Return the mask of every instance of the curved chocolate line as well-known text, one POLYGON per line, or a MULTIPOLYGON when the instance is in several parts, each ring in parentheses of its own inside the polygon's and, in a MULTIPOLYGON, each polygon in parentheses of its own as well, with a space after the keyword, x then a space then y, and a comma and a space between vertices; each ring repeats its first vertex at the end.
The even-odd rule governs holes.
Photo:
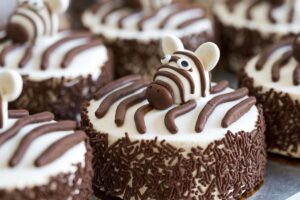
POLYGON ((271 4, 269 9, 268 12, 268 18, 271 23, 275 24, 277 22, 273 15, 274 8, 275 9, 278 7, 276 6, 272 4, 271 4))
POLYGON ((125 28, 124 27, 124 21, 131 16, 136 14, 141 11, 139 10, 133 10, 133 11, 121 17, 118 21, 118 27, 121 29, 125 28))
POLYGON ((129 75, 112 82, 106 85, 99 90, 94 94, 94 99, 97 100, 98 100, 110 92, 116 89, 129 83, 131 83, 142 79, 141 75, 133 74, 135 75, 129 75))
POLYGON ((144 134, 146 131, 146 127, 144 119, 145 115, 152 110, 153 110, 153 107, 151 105, 147 104, 139 108, 136 112, 134 116, 134 120, 135 120, 136 127, 139 133, 144 134))
POLYGON ((291 50, 286 52, 285 52, 280 59, 275 62, 272 67, 272 81, 276 82, 279 81, 280 77, 280 70, 289 60, 293 55, 293 51, 291 50))
POLYGON ((184 55, 190 58, 191 59, 192 59, 196 66, 198 70, 199 74, 201 81, 200 79, 201 85, 201 96, 204 97, 206 96, 205 92, 207 87, 205 79, 205 76, 204 67, 201 62, 194 54, 187 51, 177 51, 179 52, 175 52, 175 54, 179 54, 184 55))
POLYGON ((187 20, 183 22, 176 26, 178 27, 175 28, 179 29, 182 29, 187 27, 205 18, 206 16, 204 15, 200 17, 197 17, 187 20))
POLYGON ((64 44, 68 42, 76 39, 85 38, 91 37, 91 33, 87 32, 77 32, 73 34, 62 39, 61 39, 55 43, 45 50, 45 51, 42 56, 41 69, 47 69, 49 65, 49 58, 52 53, 58 48, 64 44))
POLYGON ((24 117, 20 119, 9 129, 0 135, 0 146, 9 140, 16 135, 17 135, 20 130, 25 126, 31 124, 45 122, 49 121, 54 120, 54 116, 52 113, 48 112, 44 112, 42 113, 41 113, 24 117))
POLYGON ((154 84, 162 86, 167 89, 170 93, 173 99, 174 99, 174 92, 171 86, 167 83, 163 81, 159 80, 155 80, 155 81, 151 83, 154 84))
POLYGON ((27 116, 29 116, 29 112, 26 110, 9 110, 8 113, 10 119, 16 119, 21 118, 27 116))
POLYGON ((228 0, 224 3, 226 3, 226 5, 231 13, 232 11, 233 13, 234 7, 237 6, 235 5, 241 1, 239 0, 228 0))
POLYGON ((115 122, 118 127, 122 126, 124 124, 124 120, 128 109, 133 106, 144 101, 146 98, 145 94, 147 93, 144 91, 140 93, 130 97, 121 102, 118 106, 116 110, 115 118, 115 122))
POLYGON ((138 81, 128 86, 117 91, 116 91, 105 98, 99 106, 95 113, 95 116, 99 119, 105 116, 112 104, 124 97, 133 93, 143 88, 148 86, 149 82, 148 81, 140 80, 142 81, 138 81))
POLYGON ((300 85, 300 64, 298 64, 295 69, 293 73, 293 82, 295 86, 296 86, 300 85))
POLYGON ((6 59, 7 54, 16 49, 21 45, 17 44, 13 44, 8 46, 7 46, 3 48, 0 54, 0 66, 4 67, 6 63, 5 61, 6 59))
POLYGON ((215 94, 223 91, 229 86, 229 82, 225 80, 222 80, 219 82, 211 88, 210 92, 211 94, 215 94))
POLYGON ((187 7, 182 7, 166 16, 162 21, 159 26, 160 29, 166 28, 165 27, 169 21, 172 17, 176 16, 176 15, 181 13, 192 9, 196 9, 196 6, 195 8, 187 7))
POLYGON ((145 22, 152 18, 156 16, 159 11, 158 9, 157 11, 150 15, 146 15, 144 18, 140 19, 137 23, 137 27, 139 31, 141 31, 145 28, 144 27, 145 22))
POLYGON ((167 71, 159 71, 155 74, 154 79, 154 80, 160 76, 161 77, 165 77, 169 79, 174 82, 179 90, 180 96, 182 102, 185 102, 184 90, 184 86, 180 79, 175 75, 167 71))
POLYGON ((164 69, 168 69, 176 71, 178 73, 184 77, 188 80, 190 86, 191 92, 193 95, 195 92, 195 84, 193 78, 186 70, 178 68, 168 65, 164 65, 160 67, 156 70, 158 71, 164 69))
POLYGON ((237 90, 236 91, 225 94, 222 94, 215 97, 208 102, 204 107, 200 113, 197 120, 196 126, 195 129, 197 133, 202 132, 209 117, 212 114, 216 107, 220 105, 221 104, 239 99, 245 97, 248 93, 249 92, 247 88, 241 88, 237 90))
POLYGON ((107 19, 109 16, 111 14, 116 11, 121 9, 125 7, 122 5, 121 6, 117 6, 106 12, 102 17, 101 22, 102 24, 106 24, 107 20, 107 19))
POLYGON ((175 123, 175 119, 178 117, 187 113, 194 109, 197 105, 196 101, 195 100, 191 100, 186 103, 177 107, 176 107, 172 109, 167 113, 164 121, 167 128, 170 132, 174 134, 178 132, 178 129, 175 123))
POLYGON ((32 53, 33 47, 31 46, 29 47, 27 47, 25 52, 20 62, 19 63, 19 68, 23 68, 26 64, 27 65, 29 61, 32 57, 32 53))
POLYGON ((35 161, 35 166, 38 167, 42 167, 58 159, 59 158, 69 150, 73 147, 79 144, 87 139, 85 132, 81 131, 77 131, 72 134, 67 136, 66 136, 53 144, 42 153, 35 161))
POLYGON ((255 1, 251 2, 249 6, 246 10, 246 17, 249 21, 250 20, 252 19, 252 15, 251 14, 252 10, 254 7, 262 2, 262 0, 253 0, 255 1))
POLYGON ((19 15, 20 16, 25 18, 33 25, 34 29, 33 41, 35 41, 38 35, 38 28, 36 23, 35 23, 31 17, 23 13, 16 13, 15 16, 19 15))
POLYGON ((278 43, 275 43, 277 44, 271 46, 263 53, 262 54, 258 60, 255 67, 256 67, 256 70, 260 70, 263 69, 264 66, 268 59, 271 55, 274 52, 279 48, 290 45, 292 45, 294 41, 294 38, 288 38, 290 39, 286 39, 278 43))
POLYGON ((98 39, 91 41, 87 44, 81 45, 73 49, 68 52, 67 53, 63 59, 62 64, 62 68, 67 68, 78 54, 82 53, 82 52, 95 47, 103 45, 102 41, 98 39))
POLYGON ((21 141, 18 147, 9 162, 9 166, 12 167, 18 165, 24 156, 27 150, 32 143, 38 138, 44 135, 52 133, 61 133, 59 134, 63 133, 58 131, 71 131, 75 129, 77 124, 75 121, 62 121, 56 123, 48 124, 38 127, 29 132, 21 141))
POLYGON ((226 113, 224 118, 223 119, 221 124, 223 128, 227 128, 232 124, 238 120, 250 110, 252 106, 254 106, 256 103, 256 98, 254 97, 249 97, 233 107, 226 113))
POLYGON ((42 34, 46 34, 46 29, 47 25, 46 27, 46 22, 42 15, 41 14, 30 7, 28 6, 29 7, 24 8, 29 10, 34 14, 42 21, 44 28, 44 33, 42 34))

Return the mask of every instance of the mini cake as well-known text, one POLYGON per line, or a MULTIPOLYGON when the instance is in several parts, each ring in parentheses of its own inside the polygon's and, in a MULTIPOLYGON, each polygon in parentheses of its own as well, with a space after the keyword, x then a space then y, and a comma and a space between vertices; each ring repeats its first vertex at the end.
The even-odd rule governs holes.
POLYGON ((251 94, 256 96, 259 103, 263 105, 267 128, 266 133, 268 148, 270 152, 279 154, 295 158, 300 158, 300 104, 299 106, 300 98, 300 38, 298 35, 296 39, 292 38, 283 40, 268 48, 262 53, 250 60, 242 72, 240 78, 240 85, 243 86, 248 87, 251 94))
POLYGON ((84 13, 82 18, 83 24, 93 32, 99 34, 103 37, 107 44, 111 46, 115 57, 116 72, 118 76, 128 75, 134 73, 141 74, 146 77, 151 78, 159 65, 159 58, 163 55, 159 47, 159 43, 162 37, 167 34, 172 34, 182 39, 185 45, 189 49, 194 50, 202 43, 213 38, 212 23, 207 15, 207 11, 198 5, 176 3, 172 3, 172 0, 160 0, 156 1, 148 0, 114 0, 110 1, 105 1, 101 2, 89 9, 84 13))
POLYGON ((49 112, 44 112, 31 115, 25 110, 7 110, 8 102, 16 99, 21 92, 22 88, 22 78, 17 72, 7 71, 1 71, 0 75, 0 153, 1 157, 0 162, 0 200, 35 200, 39 199, 60 200, 67 200, 71 199, 80 200, 88 200, 92 192, 92 188, 91 181, 93 173, 91 161, 92 161, 92 151, 88 143, 88 139, 86 135, 83 131, 75 131, 77 124, 75 121, 54 121, 54 115, 49 112))
POLYGON ((300 2, 297 0, 227 0, 223 1, 216 1, 213 8, 216 24, 216 30, 221 47, 222 54, 224 54, 224 59, 228 67, 236 72, 244 66, 247 60, 259 53, 268 45, 277 41, 281 38, 297 34, 300 30, 300 16, 298 11, 300 8, 300 2))
POLYGON ((42 0, 36 1, 30 0, 26 0, 19 3, 16 11, 10 19, 6 27, 5 34, 0 41, 0 71, 4 69, 13 69, 18 71, 23 77, 24 85, 24 89, 21 95, 11 106, 13 108, 26 108, 32 113, 41 112, 45 110, 49 110, 55 113, 57 118, 64 119, 74 119, 80 112, 83 101, 89 98, 94 90, 111 80, 113 74, 108 50, 103 44, 101 40, 93 36, 91 33, 83 31, 70 31, 58 32, 58 17, 68 6, 69 0, 42 0))
POLYGON ((223 81, 210 87, 210 78, 209 73, 215 66, 219 58, 219 48, 213 43, 206 43, 202 45, 194 52, 185 50, 180 40, 173 36, 166 36, 163 40, 163 51, 165 55, 162 60, 162 64, 154 76, 154 82, 145 81, 138 75, 127 76, 105 86, 96 92, 93 99, 85 104, 82 116, 82 126, 89 135, 94 152, 94 175, 93 186, 96 194, 103 192, 109 195, 126 200, 133 199, 169 199, 173 200, 184 199, 238 199, 246 193, 251 191, 263 182, 266 160, 264 133, 265 125, 261 109, 255 106, 255 97, 248 97, 248 90, 244 88, 234 90, 227 87, 228 82, 223 81))

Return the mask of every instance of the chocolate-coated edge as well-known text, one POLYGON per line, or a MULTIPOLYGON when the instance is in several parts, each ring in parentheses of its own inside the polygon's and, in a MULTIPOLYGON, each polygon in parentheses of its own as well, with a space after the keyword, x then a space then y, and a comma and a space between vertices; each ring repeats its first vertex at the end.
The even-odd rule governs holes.
POLYGON ((92 161, 93 157, 92 153, 92 149, 90 145, 88 140, 85 141, 86 145, 87 151, 85 155, 85 167, 80 164, 75 164, 77 169, 75 173, 61 173, 56 175, 51 178, 48 184, 43 185, 39 185, 32 187, 27 187, 23 189, 18 189, 10 190, 0 189, 0 200, 10 200, 14 199, 31 200, 41 199, 62 200, 68 199, 71 197, 75 200, 89 200, 92 194, 92 178, 93 174, 92 161), (73 179, 71 187, 68 180, 73 179), (52 188, 55 187, 55 189, 52 188))
MULTIPOLYGON (((257 98, 257 103, 261 104, 264 109, 264 113, 266 124, 266 138, 268 150, 279 150, 287 153, 290 157, 294 157, 289 153, 294 153, 299 152, 300 138, 299 136, 300 132, 300 128, 299 124, 300 118, 300 105, 299 101, 292 99, 288 93, 281 92, 277 92, 272 89, 268 91, 263 91, 263 88, 258 86, 254 86, 254 80, 246 74, 244 68, 239 75, 239 85, 245 87, 249 88, 249 94, 257 98)), ((300 158, 300 155, 297 156, 300 158)))
POLYGON ((209 190, 203 195, 199 195, 196 190, 193 194, 192 189, 197 190, 196 186, 193 187, 194 182, 193 173, 197 171, 196 167, 204 166, 205 171, 199 172, 200 182, 202 185, 218 187, 221 193, 219 199, 232 199, 226 195, 231 188, 233 191, 229 193, 237 200, 245 194, 254 190, 256 186, 262 183, 264 179, 266 161, 265 138, 264 134, 265 124, 261 108, 259 106, 259 115, 256 124, 256 129, 250 132, 241 131, 234 134, 229 131, 226 135, 224 139, 211 143, 206 150, 199 147, 192 148, 186 157, 182 150, 175 147, 168 143, 154 140, 140 141, 131 141, 129 133, 112 145, 108 145, 108 140, 109 134, 96 131, 88 118, 88 112, 89 102, 85 102, 83 108, 81 125, 90 138, 91 144, 94 150, 94 162, 93 160, 95 175, 93 181, 94 193, 104 200, 107 197, 101 195, 105 191, 107 196, 125 195, 124 200, 130 199, 130 197, 143 200, 148 199, 168 199, 172 200, 185 199, 192 199, 191 194, 198 195, 200 199, 211 200, 213 191, 209 190), (152 191, 143 196, 139 195, 136 191, 146 185, 152 187, 152 191), (154 158, 154 160, 145 163, 134 160, 135 153, 142 155, 139 160, 154 158), (152 169, 153 174, 143 173, 146 168, 152 169), (132 187, 126 186, 130 178, 133 177, 132 187), (171 168, 165 161, 166 158, 173 163, 171 168), (217 148, 224 145, 227 147, 225 151, 217 148), (134 166, 140 170, 133 170, 131 166, 134 166), (226 169, 230 169, 230 173, 226 173, 226 169), (217 178, 211 179, 214 174, 217 178), (176 188, 172 183, 178 184, 176 188))
POLYGON ((31 113, 38 113, 43 111, 48 110, 54 113, 57 119, 71 119, 76 120, 81 111, 81 106, 85 100, 88 100, 92 98, 92 94, 99 88, 110 82, 114 76, 112 53, 108 48, 108 61, 102 66, 100 66, 101 70, 101 73, 97 80, 93 80, 91 75, 84 77, 80 76, 76 78, 68 79, 63 77, 59 78, 51 78, 40 82, 32 81, 27 77, 23 76, 24 87, 21 96, 15 101, 10 104, 10 109, 17 109, 26 108, 31 113), (77 83, 73 84, 72 87, 67 86, 68 82, 74 82, 77 81, 77 83), (54 95, 58 100, 52 100, 54 95), (84 90, 88 90, 87 94, 84 94, 84 90))

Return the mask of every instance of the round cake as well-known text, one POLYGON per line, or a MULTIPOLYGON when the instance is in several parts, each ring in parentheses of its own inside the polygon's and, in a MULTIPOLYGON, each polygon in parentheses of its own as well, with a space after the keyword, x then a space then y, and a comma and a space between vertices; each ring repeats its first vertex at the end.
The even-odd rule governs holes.
POLYGON ((242 88, 237 90, 229 89, 227 81, 222 81, 216 84, 210 82, 210 72, 218 62, 219 56, 219 48, 213 43, 206 43, 202 45, 194 52, 185 50, 180 40, 173 36, 166 36, 163 40, 162 45, 165 56, 161 59, 162 64, 154 76, 153 82, 146 81, 138 75, 130 75, 117 80, 105 86, 94 94, 94 99, 86 103, 82 115, 82 126, 90 138, 91 144, 94 149, 94 167, 95 175, 93 181, 94 193, 99 194, 104 194, 126 200, 135 199, 169 199, 173 200, 184 199, 238 199, 247 193, 252 191, 263 182, 266 162, 265 141, 264 131, 265 125, 261 108, 255 106, 256 98, 248 96, 248 89, 242 88))
POLYGON ((89 200, 92 193, 92 186, 91 181, 93 173, 92 164, 92 151, 89 145, 87 136, 83 131, 75 130, 77 125, 77 121, 54 121, 54 115, 49 112, 44 112, 31 115, 25 110, 8 110, 7 107, 8 102, 13 101, 21 93, 22 87, 22 78, 17 72, 3 71, 0 74, 0 153, 1 157, 0 164, 0 200, 30 200, 45 199, 66 200, 70 199, 81 200, 89 200))
POLYGON ((45 0, 36 5, 33 1, 19 2, 17 9, 10 19, 6 28, 5 32, 0 40, 0 71, 4 69, 12 69, 16 70, 23 76, 24 86, 23 92, 17 100, 11 104, 11 108, 26 108, 32 113, 40 112, 47 110, 54 112, 57 118, 64 119, 75 119, 80 112, 83 101, 90 98, 95 89, 105 84, 111 80, 113 75, 109 52, 101 40, 86 31, 58 31, 59 14, 65 10, 68 6, 68 0, 45 0))
POLYGON ((300 158, 300 123, 300 107, 299 103, 300 99, 300 39, 298 35, 297 39, 292 38, 283 40, 271 46, 248 62, 242 72, 240 78, 240 85, 249 88, 250 94, 256 96, 259 103, 263 105, 267 128, 266 131, 266 137, 269 151, 273 153, 279 154, 295 158, 300 158))
POLYGON ((299 8, 300 10, 300 2, 296 0, 245 0, 241 1, 237 0, 227 0, 223 1, 215 1, 213 8, 216 24, 216 29, 225 63, 233 71, 238 72, 245 64, 247 60, 259 53, 267 46, 277 41, 282 38, 299 33, 300 29, 299 25, 300 21, 299 8))
POLYGON ((195 50, 200 44, 213 38, 212 23, 207 14, 206 10, 198 5, 176 3, 172 3, 172 0, 160 0, 156 1, 144 0, 133 0, 129 1, 121 0, 113 0, 111 1, 102 1, 84 12, 82 19, 84 25, 94 33, 100 34, 108 45, 111 46, 115 56, 116 74, 120 76, 136 73, 141 74, 145 77, 151 78, 159 65, 159 58, 163 55, 159 47, 159 43, 162 37, 167 34, 172 34, 182 39, 187 49, 195 50))

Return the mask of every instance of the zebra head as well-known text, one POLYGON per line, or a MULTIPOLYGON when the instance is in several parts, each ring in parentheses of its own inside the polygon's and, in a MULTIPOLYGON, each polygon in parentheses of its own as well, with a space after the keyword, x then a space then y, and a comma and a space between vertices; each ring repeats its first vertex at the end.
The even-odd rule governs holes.
POLYGON ((208 95, 210 90, 210 77, 209 73, 216 65, 220 56, 220 52, 218 47, 216 44, 209 42, 203 44, 194 52, 185 50, 182 42, 177 38, 173 36, 165 36, 162 41, 162 48, 165 55, 161 60, 162 66, 158 68, 152 83, 149 86, 146 91, 146 96, 150 104, 155 108, 161 110, 168 108, 174 104, 183 104, 190 100, 195 100, 208 95))
POLYGON ((42 37, 52 35, 58 31, 59 23, 59 15, 67 10, 69 4, 69 0, 19 0, 17 8, 15 12, 11 17, 6 28, 6 36, 10 39, 15 43, 34 43, 38 39, 42 37))

